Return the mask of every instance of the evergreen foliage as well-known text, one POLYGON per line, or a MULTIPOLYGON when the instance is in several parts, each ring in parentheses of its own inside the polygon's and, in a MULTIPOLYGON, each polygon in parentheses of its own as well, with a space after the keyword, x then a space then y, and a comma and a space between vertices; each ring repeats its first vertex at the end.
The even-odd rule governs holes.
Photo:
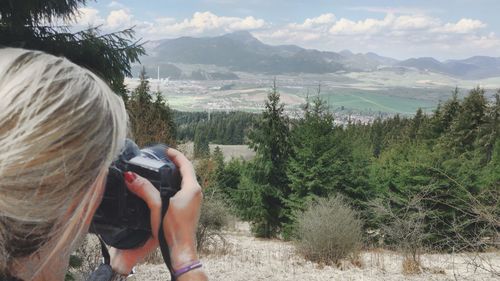
POLYGON ((160 92, 152 93, 144 68, 140 76, 140 83, 131 93, 129 98, 126 103, 130 119, 132 134, 137 144, 142 147, 143 146, 156 143, 165 143, 171 146, 176 146, 175 128, 175 124, 173 120, 173 113, 160 92))
POLYGON ((209 142, 227 145, 240 144, 244 144, 246 141, 248 133, 258 116, 257 114, 236 111, 230 112, 187 112, 175 111, 175 122, 177 125, 177 137, 179 141, 194 141, 199 124, 203 124, 204 130, 203 135, 207 138, 209 142))
POLYGON ((364 183, 366 174, 363 167, 357 168, 354 159, 353 148, 346 143, 342 128, 335 125, 333 116, 324 100, 318 96, 313 99, 311 104, 307 101, 304 111, 304 118, 299 120, 292 129, 291 144, 292 152, 287 165, 287 175, 289 180, 290 194, 286 199, 286 212, 290 223, 283 236, 287 237, 292 233, 296 211, 302 211, 311 202, 320 197, 327 197, 331 195, 340 193, 352 199, 353 202, 359 203, 367 199, 366 193, 368 192, 364 183))
POLYGON ((138 62, 139 57, 145 54, 144 49, 139 42, 134 39, 134 30, 131 28, 108 34, 102 34, 97 26, 76 32, 71 32, 69 26, 57 25, 59 20, 71 21, 76 16, 78 7, 86 5, 87 0, 30 0, 28 1, 9 1, 0 5, 0 46, 13 47, 40 50, 58 56, 63 56, 75 63, 91 70, 107 81, 115 92, 125 97, 126 89, 123 83, 124 77, 131 75, 131 63, 138 62))
POLYGON ((256 151, 255 159, 247 162, 235 161, 224 164, 224 168, 217 172, 216 183, 238 212, 241 217, 252 222, 257 235, 290 237, 296 228, 297 216, 313 200, 341 194, 360 214, 366 228, 383 230, 380 226, 392 224, 387 217, 380 216, 370 207, 375 200, 383 201, 396 213, 404 213, 407 217, 421 217, 422 245, 436 249, 448 249, 452 247, 467 247, 467 243, 486 237, 499 229, 491 226, 472 206, 483 203, 493 215, 500 213, 498 202, 500 176, 500 142, 499 138, 500 92, 491 99, 487 98, 483 89, 475 88, 461 101, 458 97, 458 89, 454 90, 452 98, 437 107, 432 114, 427 114, 420 108, 412 118, 397 116, 375 120, 372 124, 351 123, 341 126, 335 125, 333 118, 320 95, 305 104, 303 117, 296 120, 288 120, 284 114, 277 90, 274 86, 261 118, 254 126, 254 130, 249 134, 250 144, 256 151), (419 208, 409 208, 417 197, 419 208), (460 246, 456 241, 464 241, 460 246))
POLYGON ((253 230, 259 236, 272 237, 277 235, 284 223, 288 220, 284 212, 285 200, 289 195, 288 178, 286 174, 286 167, 290 151, 289 138, 290 134, 289 127, 289 121, 284 112, 284 105, 280 103, 280 95, 275 83, 269 94, 260 120, 256 123, 255 128, 249 133, 250 145, 256 152, 256 156, 252 162, 248 163, 242 174, 234 200, 238 206, 243 217, 253 222, 253 230))
MULTIPOLYGON (((376 191, 377 197, 390 203, 395 210, 403 210, 413 198, 419 197, 421 207, 425 210, 424 228, 426 236, 423 242, 428 247, 446 249, 452 245, 457 248, 456 241, 469 242, 492 234, 485 231, 485 222, 478 219, 470 208, 477 195, 491 189, 491 185, 485 183, 484 179, 496 177, 490 169, 496 165, 492 163, 495 145, 498 141, 497 134, 497 100, 488 103, 483 89, 475 88, 461 101, 457 99, 458 89, 454 91, 453 98, 435 110, 432 116, 425 115, 419 110, 413 119, 403 122, 406 129, 401 130, 402 135, 400 139, 387 138, 390 132, 381 130, 381 139, 389 140, 377 159, 374 159, 370 165, 370 183, 376 191)), ((368 126, 374 127, 396 122, 393 117, 368 126)), ((372 225, 377 226, 377 219, 373 217, 372 225)), ((464 244, 458 247, 468 247, 464 244)), ((409 212, 418 212, 410 209, 409 212)))

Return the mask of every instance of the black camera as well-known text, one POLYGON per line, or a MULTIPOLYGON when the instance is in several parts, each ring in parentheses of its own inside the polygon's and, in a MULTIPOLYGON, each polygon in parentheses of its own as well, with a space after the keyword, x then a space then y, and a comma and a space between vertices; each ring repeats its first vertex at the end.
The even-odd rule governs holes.
POLYGON ((166 145, 161 144, 141 149, 132 141, 127 139, 123 150, 118 159, 110 166, 103 198, 101 203, 95 214, 89 232, 99 235, 106 244, 121 249, 131 249, 143 245, 151 236, 150 210, 144 201, 129 191, 124 180, 124 172, 131 171, 149 180, 160 192, 163 198, 171 198, 180 188, 181 177, 177 168, 171 160, 166 155, 166 145))

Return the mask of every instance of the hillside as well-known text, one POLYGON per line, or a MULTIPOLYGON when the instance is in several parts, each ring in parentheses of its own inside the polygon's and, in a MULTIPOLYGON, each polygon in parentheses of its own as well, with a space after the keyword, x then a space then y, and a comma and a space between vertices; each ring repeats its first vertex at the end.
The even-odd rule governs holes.
MULTIPOLYGON (((380 56, 374 53, 356 54, 346 50, 339 52, 335 52, 307 49, 294 45, 280 45, 274 46, 266 44, 260 41, 247 31, 241 31, 214 37, 183 37, 150 42, 147 46, 149 55, 141 59, 143 64, 154 69, 158 65, 165 65, 168 71, 165 77, 177 79, 183 76, 169 64, 211 65, 224 68, 228 71, 274 74, 312 73, 319 74, 332 73, 342 71, 347 72, 374 71, 382 67, 395 66, 439 73, 463 79, 480 79, 500 76, 500 58, 478 56, 460 60, 439 61, 431 57, 415 58, 401 61, 388 57, 380 56), (168 75, 173 70, 173 76, 168 75)), ((189 79, 189 73, 183 77, 189 79)))
MULTIPOLYGON (((361 267, 356 267, 348 263, 342 263, 341 267, 319 265, 305 260, 296 254, 292 243, 278 240, 259 239, 251 237, 248 228, 248 223, 236 224, 236 229, 226 232, 224 236, 227 242, 226 253, 205 255, 201 258, 210 280, 253 281, 268 280, 277 281, 312 280, 316 281, 333 280, 372 281, 384 280, 393 281, 407 280, 420 281, 434 280, 438 281, 459 280, 473 280, 494 281, 495 277, 481 269, 471 267, 468 263, 471 258, 481 258, 496 264, 500 263, 500 257, 499 253, 482 254, 476 257, 472 254, 451 255, 447 254, 431 254, 422 256, 423 264, 427 267, 426 272, 418 275, 404 275, 401 270, 401 262, 403 258, 399 253, 385 250, 376 250, 361 252, 361 267)), ((143 264, 137 267, 136 274, 129 279, 133 280, 142 280, 155 281, 166 280, 169 272, 160 259, 159 264, 143 264)))

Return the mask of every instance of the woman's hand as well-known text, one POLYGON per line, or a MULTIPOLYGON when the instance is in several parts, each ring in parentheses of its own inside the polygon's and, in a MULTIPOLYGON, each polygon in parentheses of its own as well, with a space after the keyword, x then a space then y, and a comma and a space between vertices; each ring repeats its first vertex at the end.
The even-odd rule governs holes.
POLYGON ((183 154, 176 150, 169 148, 167 151, 167 155, 178 168, 182 177, 181 189, 170 200, 169 207, 167 213, 163 219, 163 224, 166 242, 169 245, 173 269, 176 270, 198 259, 196 248, 196 240, 195 236, 200 214, 201 205, 203 197, 199 183, 197 181, 194 169, 192 164, 183 154))
MULTIPOLYGON (((151 223, 153 236, 142 247, 128 250, 122 250, 111 248, 110 252, 111 258, 111 265, 113 270, 121 274, 127 274, 131 272, 132 268, 146 256, 158 247, 158 233, 160 220, 163 219, 163 223, 165 238, 170 250, 171 261, 174 271, 198 259, 196 248, 196 231, 199 219, 202 200, 203 196, 192 164, 184 155, 175 149, 169 148, 166 153, 171 160, 178 168, 182 177, 181 189, 170 200, 168 211, 164 218, 161 217, 161 198, 159 192, 148 180, 133 173, 126 173, 125 176, 129 190, 144 200, 147 204, 151 211, 151 223)), ((198 269, 182 275, 178 280, 208 280, 203 270, 198 269)))
POLYGON ((130 273, 135 265, 144 259, 147 255, 155 250, 158 246, 158 239, 159 227, 161 219, 161 199, 159 191, 146 179, 132 172, 126 172, 124 175, 126 184, 130 191, 146 202, 150 210, 151 216, 150 216, 152 232, 152 237, 142 246, 138 248, 124 250, 113 248, 110 249, 111 265, 115 272, 125 275, 130 273))

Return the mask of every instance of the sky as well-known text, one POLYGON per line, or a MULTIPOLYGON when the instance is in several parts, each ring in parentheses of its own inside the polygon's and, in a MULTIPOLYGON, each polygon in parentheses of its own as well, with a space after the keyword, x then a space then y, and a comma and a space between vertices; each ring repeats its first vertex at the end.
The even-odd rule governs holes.
POLYGON ((88 1, 87 6, 79 8, 79 15, 71 21, 76 29, 99 24, 105 33, 135 26, 136 36, 146 41, 185 36, 203 37, 220 35, 236 31, 247 30, 264 43, 273 45, 294 44, 302 47, 328 51, 349 50, 356 53, 374 52, 380 55, 401 59, 416 57, 434 57, 441 60, 452 59, 461 59, 477 55, 483 55, 500 57, 500 0, 376 0, 339 0, 335 1, 319 0, 300 1, 293 0, 143 0, 99 1, 88 1))

